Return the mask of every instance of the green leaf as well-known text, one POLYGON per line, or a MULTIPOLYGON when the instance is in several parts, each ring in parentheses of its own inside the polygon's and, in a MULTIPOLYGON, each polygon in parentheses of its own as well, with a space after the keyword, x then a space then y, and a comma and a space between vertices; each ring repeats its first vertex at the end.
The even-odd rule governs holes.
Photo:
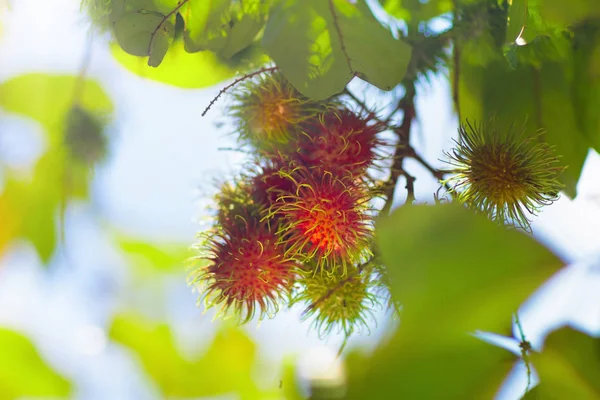
POLYGON ((540 13, 542 17, 549 22, 567 26, 575 24, 579 22, 595 18, 600 18, 600 8, 597 0, 573 0, 569 1, 559 0, 542 0, 540 3, 540 13))
POLYGON ((349 399, 380 398, 419 399, 484 399, 493 398, 517 357, 503 349, 492 346, 467 333, 479 329, 491 331, 504 331, 506 320, 536 288, 558 270, 562 263, 554 254, 530 237, 518 231, 500 226, 454 202, 434 206, 422 205, 400 207, 390 217, 380 219, 376 226, 376 240, 388 273, 392 295, 401 305, 401 324, 394 336, 382 345, 369 357, 354 357, 349 360, 349 399))
POLYGON ((416 25, 422 21, 426 21, 452 11, 452 0, 430 0, 426 1, 412 0, 380 0, 381 3, 385 11, 392 16, 398 19, 409 22, 416 25))
POLYGON ((221 31, 227 23, 228 12, 231 0, 215 0, 213 1, 189 1, 181 12, 185 23, 184 40, 186 52, 195 52, 210 49, 215 49, 223 46, 226 40, 221 31), (208 44, 212 41, 211 47, 208 44))
POLYGON ((70 383, 50 368, 40 356, 34 346, 27 338, 16 332, 0 328, 0 347, 2 351, 2 356, 0 360, 0 400, 10 400, 27 397, 48 397, 52 396, 65 397, 69 395, 71 391, 70 383))
POLYGON ((180 271, 184 270, 183 266, 185 262, 190 256, 189 246, 181 244, 155 244, 146 242, 133 238, 118 234, 116 234, 116 240, 120 249, 128 255, 132 264, 137 268, 143 272, 152 271, 167 272, 180 271))
POLYGON ((344 0, 309 0, 301 2, 293 0, 283 0, 273 11, 266 26, 262 42, 267 52, 282 71, 285 76, 298 90, 308 97, 315 99, 324 99, 342 91, 348 82, 356 75, 383 90, 390 90, 401 82, 405 75, 411 54, 411 47, 402 41, 394 39, 389 31, 377 21, 363 0, 355 4, 344 0))
POLYGON ((235 62, 220 59, 215 53, 206 51, 190 54, 184 50, 183 42, 178 40, 174 42, 161 64, 160 68, 149 68, 146 64, 145 58, 135 57, 126 53, 117 45, 111 46, 111 51, 116 60, 128 70, 142 77, 184 88, 200 88, 209 87, 231 78, 240 73, 259 67, 267 61, 267 57, 262 54, 256 46, 252 46, 237 54, 235 62))
POLYGON ((107 115, 113 112, 113 106, 109 98, 96 81, 87 79, 80 81, 77 76, 67 75, 33 74, 27 74, 18 76, 5 82, 0 85, 0 105, 6 111, 32 118, 42 124, 50 140, 50 144, 62 143, 66 117, 73 104, 76 88, 79 84, 78 92, 81 94, 78 100, 79 106, 96 114, 107 115))
POLYGON ((227 34, 227 42, 219 51, 220 55, 226 58, 230 58, 246 48, 254 41, 254 39, 263 27, 266 21, 265 14, 249 14, 243 13, 239 20, 232 21, 231 28, 227 34))
POLYGON ((508 19, 508 23, 506 33, 506 43, 514 43, 521 35, 524 31, 526 24, 528 12, 527 5, 527 0, 512 0, 509 10, 508 19))
POLYGON ((132 55, 139 56, 148 56, 148 65, 152 67, 157 67, 163 60, 174 37, 174 16, 169 18, 159 13, 145 10, 137 12, 129 12, 125 13, 118 18, 114 25, 114 31, 116 39, 123 50, 132 55))
POLYGON ((225 0, 219 0, 210 2, 189 2, 181 13, 185 22, 184 40, 186 52, 194 52, 205 50, 211 50, 226 58, 230 58, 251 45, 265 23, 270 1, 260 0, 250 0, 239 3, 225 0))
POLYGON ((547 338, 541 353, 533 353, 532 358, 533 364, 540 377, 540 385, 525 398, 530 399, 567 399, 596 400, 600 399, 600 338, 595 338, 568 327, 564 327, 551 333, 547 338))
POLYGON ((128 347, 137 354, 145 370, 158 386, 165 397, 190 397, 215 396, 230 393, 236 393, 243 399, 260 399, 260 393, 252 379, 252 374, 256 352, 255 345, 243 332, 237 329, 225 329, 219 332, 207 351, 198 359, 189 362, 189 357, 183 358, 175 345, 172 334, 167 325, 156 325, 137 316, 120 315, 115 319, 110 330, 110 338, 128 347))
MULTIPOLYGON (((460 337, 440 335, 436 340, 427 341, 420 339, 418 333, 409 336, 401 327, 393 338, 386 344, 377 349, 371 357, 353 357, 348 360, 349 377, 348 400, 377 399, 492 399, 512 367, 514 357, 504 349, 492 346, 466 334, 460 337)), ((421 329, 436 329, 424 325, 421 329)))
POLYGON ((575 31, 573 60, 574 64, 573 79, 573 96, 577 122, 579 127, 596 151, 600 152, 600 114, 598 111, 600 108, 600 23, 594 24, 585 24, 575 31))
POLYGON ((0 87, 0 105, 7 111, 26 116, 36 120, 42 124, 48 139, 48 150, 40 159, 34 169, 32 178, 27 179, 9 174, 3 195, 13 207, 13 212, 18 214, 16 231, 18 236, 29 239, 35 247, 42 261, 47 262, 54 252, 56 245, 57 218, 68 199, 73 197, 87 198, 89 186, 90 170, 87 165, 74 162, 65 144, 70 112, 77 92, 79 108, 91 114, 105 116, 112 112, 112 104, 102 89, 96 82, 89 80, 81 80, 74 76, 32 74, 20 76, 5 82, 0 87))
POLYGON ((452 332, 459 333, 476 330, 501 331, 507 319, 532 292, 562 266, 562 262, 549 250, 524 233, 503 227, 455 203, 435 205, 404 206, 398 209, 388 218, 380 219, 376 228, 377 242, 390 277, 392 293, 402 306, 403 329, 426 331, 432 329, 448 334, 452 332))

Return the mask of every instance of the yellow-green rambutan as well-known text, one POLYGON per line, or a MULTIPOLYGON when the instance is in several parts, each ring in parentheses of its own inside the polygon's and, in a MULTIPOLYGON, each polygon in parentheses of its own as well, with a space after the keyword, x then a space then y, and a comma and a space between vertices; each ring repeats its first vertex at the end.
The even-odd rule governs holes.
POLYGON ((454 176, 447 180, 453 187, 459 201, 483 213, 492 219, 499 222, 513 224, 526 230, 530 230, 530 222, 526 213, 533 214, 542 206, 549 205, 558 198, 558 194, 563 186, 559 181, 559 176, 563 169, 552 147, 540 140, 540 133, 528 137, 523 129, 518 130, 513 127, 506 131, 499 131, 492 122, 488 125, 480 124, 474 126, 468 122, 459 129, 459 137, 453 150, 448 155, 454 176))
POLYGON ((342 274, 339 268, 332 275, 313 271, 308 267, 298 280, 299 290, 292 303, 302 303, 308 305, 303 314, 304 319, 314 317, 313 324, 322 337, 333 331, 341 332, 348 336, 362 328, 369 329, 369 323, 373 318, 373 309, 380 305, 378 297, 372 289, 372 282, 369 274, 365 272, 361 273, 355 265, 347 269, 347 274, 342 274))
POLYGON ((283 76, 280 72, 263 73, 251 79, 246 80, 232 93, 233 101, 228 109, 228 113, 234 120, 236 127, 236 131, 241 141, 261 150, 271 151, 275 149, 282 149, 289 152, 290 140, 298 135, 298 124, 316 116, 327 108, 327 102, 311 100, 299 93, 283 76))

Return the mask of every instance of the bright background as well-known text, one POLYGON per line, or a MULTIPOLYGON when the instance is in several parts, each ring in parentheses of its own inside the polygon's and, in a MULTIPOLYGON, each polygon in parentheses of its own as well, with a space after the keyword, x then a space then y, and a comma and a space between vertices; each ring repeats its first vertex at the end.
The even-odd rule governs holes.
MULTIPOLYGON (((181 353, 192 356, 201 353, 212 340, 219 323, 212 321, 213 314, 195 306, 197 295, 187 286, 185 266, 156 273, 146 260, 133 260, 115 246, 111 236, 114 231, 156 245, 188 246, 194 242, 196 233, 208 225, 206 207, 214 190, 213 181, 231 178, 244 162, 244 154, 220 149, 235 146, 225 129, 217 129, 225 102, 221 100, 203 119, 200 114, 225 83, 203 90, 180 89, 142 78, 125 70, 111 55, 106 38, 95 37, 88 77, 99 81, 117 109, 109 128, 111 146, 109 159, 96 170, 90 203, 70 203, 66 215, 66 241, 53 258, 49 269, 41 264, 33 248, 26 242, 15 243, 0 257, 0 325, 25 333, 51 366, 74 383, 76 399, 159 399, 158 389, 145 377, 143 368, 129 350, 108 340, 107 329, 115 313, 134 311, 154 320, 169 322, 181 353)), ((533 222, 534 237, 552 247, 569 265, 523 306, 520 317, 528 339, 538 349, 547 331, 567 321, 590 333, 600 333, 600 186, 596 183, 600 172, 600 156, 590 152, 578 188, 578 197, 573 201, 565 197, 543 211, 533 222)), ((0 44, 0 82, 30 72, 78 74, 87 45, 89 23, 77 0, 12 0, 10 9, 3 11, 0 44)), ((335 334, 322 341, 307 323, 299 323, 301 308, 280 312, 276 319, 250 323, 245 329, 257 343, 266 385, 275 386, 280 378, 279 368, 285 357, 296 357, 302 376, 336 375, 339 367, 334 357, 343 339, 335 334)), ((448 149, 456 130, 456 120, 452 113, 447 79, 438 76, 429 83, 422 83, 417 100, 418 122, 413 133, 413 143, 432 164, 441 165, 442 149, 448 149)), ((0 111, 0 163, 29 172, 45 148, 41 127, 34 121, 0 111)), ((416 199, 431 202, 438 185, 421 166, 408 160, 406 167, 416 178, 416 199)), ((374 346, 390 324, 385 315, 378 312, 378 327, 351 338, 349 346, 374 346)), ((502 395, 512 399, 523 383, 523 376, 502 395)), ((380 104, 388 98, 369 92, 371 102, 380 104)), ((359 96, 364 96, 363 85, 352 85, 359 96)), ((403 202, 405 193, 397 193, 397 205, 403 202)), ((0 193, 4 183, 0 168, 0 193)))

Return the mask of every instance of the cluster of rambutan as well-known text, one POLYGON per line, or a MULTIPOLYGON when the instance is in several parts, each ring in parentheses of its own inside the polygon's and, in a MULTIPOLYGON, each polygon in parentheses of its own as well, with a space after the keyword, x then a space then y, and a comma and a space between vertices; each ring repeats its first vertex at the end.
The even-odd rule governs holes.
POLYGON ((252 168, 232 183, 224 184, 216 198, 216 222, 212 230, 203 234, 202 246, 209 263, 195 272, 195 281, 208 308, 219 305, 223 312, 231 311, 244 323, 256 316, 272 316, 282 304, 303 303, 307 305, 305 316, 313 316, 321 334, 337 328, 348 335, 360 326, 366 327, 366 320, 378 298, 372 288, 374 282, 371 250, 374 214, 371 206, 375 191, 366 171, 376 163, 379 148, 383 144, 378 135, 386 128, 372 116, 354 112, 339 98, 326 101, 313 101, 303 96, 276 71, 246 81, 233 93, 233 101, 227 110, 235 122, 239 141, 244 147, 253 150, 252 168))

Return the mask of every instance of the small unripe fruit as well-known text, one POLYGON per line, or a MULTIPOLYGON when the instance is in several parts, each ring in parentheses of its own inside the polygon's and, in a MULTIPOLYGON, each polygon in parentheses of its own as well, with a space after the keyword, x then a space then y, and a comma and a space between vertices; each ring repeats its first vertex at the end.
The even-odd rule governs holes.
POLYGON ((312 273, 308 272, 300 278, 298 282, 302 289, 294 301, 309 304, 302 317, 306 318, 314 316, 314 324, 320 334, 324 336, 335 330, 348 336, 360 328, 368 328, 369 319, 372 318, 372 308, 379 304, 377 297, 371 290, 371 282, 368 274, 360 274, 356 267, 352 267, 346 274, 335 273, 330 275, 321 273, 312 273))
POLYGON ((290 151, 290 140, 298 135, 298 124, 317 115, 326 109, 326 103, 312 100, 305 97, 296 90, 279 72, 263 74, 256 78, 245 81, 233 94, 233 102, 228 111, 235 121, 237 132, 242 142, 249 144, 261 151, 271 152, 275 149, 285 151, 290 151))
POLYGON ((546 143, 539 140, 539 134, 527 137, 523 131, 510 130, 506 132, 501 132, 493 126, 474 126, 468 123, 459 129, 460 135, 456 148, 448 155, 455 175, 447 181, 454 184, 454 189, 458 194, 458 200, 500 222, 513 224, 526 230, 530 228, 526 212, 532 214, 542 206, 552 203, 563 185, 559 182, 558 177, 563 170, 552 148, 546 143))

